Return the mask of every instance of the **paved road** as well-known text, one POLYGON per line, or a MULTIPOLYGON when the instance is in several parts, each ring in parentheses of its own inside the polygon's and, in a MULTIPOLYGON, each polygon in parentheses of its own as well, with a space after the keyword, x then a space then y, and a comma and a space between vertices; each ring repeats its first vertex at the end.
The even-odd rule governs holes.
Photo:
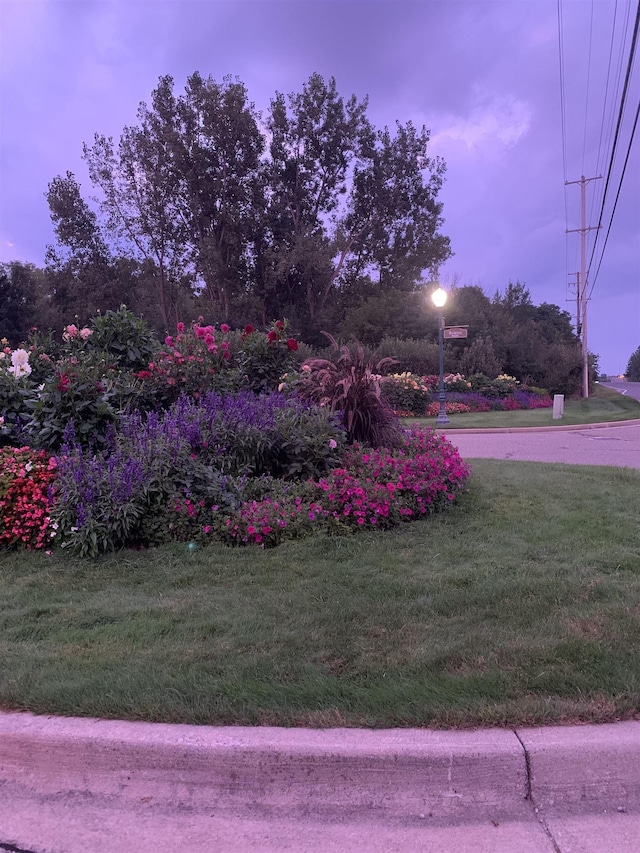
POLYGON ((630 397, 640 401, 640 382, 629 382, 618 379, 600 383, 630 397))
POLYGON ((458 449, 463 458, 488 458, 626 467, 640 469, 640 420, 596 427, 549 428, 537 430, 521 430, 509 432, 487 431, 446 431, 446 436, 458 449))

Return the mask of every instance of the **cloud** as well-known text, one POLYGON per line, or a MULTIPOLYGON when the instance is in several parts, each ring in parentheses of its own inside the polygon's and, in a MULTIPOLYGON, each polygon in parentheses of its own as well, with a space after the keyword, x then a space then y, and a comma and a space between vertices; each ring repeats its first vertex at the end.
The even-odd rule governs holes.
POLYGON ((493 148, 496 154, 514 146, 526 136, 531 126, 533 111, 528 103, 513 96, 494 93, 476 96, 474 104, 468 116, 445 116, 438 123, 440 129, 431 139, 433 149, 444 151, 449 148, 452 141, 462 143, 468 151, 493 148))

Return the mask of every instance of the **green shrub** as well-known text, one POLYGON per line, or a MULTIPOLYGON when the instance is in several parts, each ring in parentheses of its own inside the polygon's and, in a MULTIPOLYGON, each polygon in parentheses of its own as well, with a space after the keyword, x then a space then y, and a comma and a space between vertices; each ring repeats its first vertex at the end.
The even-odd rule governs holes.
POLYGON ((432 388, 424 382, 422 377, 408 372, 397 374, 389 374, 381 379, 381 389, 383 398, 394 411, 409 412, 419 417, 423 416, 432 398, 432 388))
POLYGON ((392 357, 397 365, 405 371, 422 376, 439 372, 439 354, 438 343, 425 339, 418 340, 384 337, 375 351, 375 358, 380 359, 387 357, 392 357))
POLYGON ((276 390, 283 375, 294 368, 298 361, 296 353, 299 347, 297 340, 291 336, 289 323, 286 319, 281 321, 274 321, 265 333, 256 330, 251 326, 246 326, 242 340, 242 348, 238 356, 238 366, 243 378, 243 385, 255 393, 262 393, 276 390))
POLYGON ((113 370, 110 375, 103 358, 87 351, 79 351, 77 355, 62 359, 57 363, 54 374, 47 378, 36 394, 26 399, 24 404, 30 418, 26 428, 34 445, 50 451, 56 451, 61 447, 68 425, 73 421, 78 441, 84 446, 104 444, 108 427, 114 423, 122 405, 122 390, 117 388, 118 374, 113 370))
POLYGON ((115 367, 133 371, 146 369, 153 360, 159 348, 158 342, 145 320, 138 317, 128 310, 125 305, 121 305, 117 312, 111 311, 96 316, 91 320, 92 334, 86 340, 89 347, 103 352, 115 367))

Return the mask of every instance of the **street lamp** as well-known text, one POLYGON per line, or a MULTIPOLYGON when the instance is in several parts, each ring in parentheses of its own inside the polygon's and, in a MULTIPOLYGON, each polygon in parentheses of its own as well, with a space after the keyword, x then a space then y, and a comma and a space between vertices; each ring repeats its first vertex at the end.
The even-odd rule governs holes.
MULTIPOLYGON (((436 419, 436 425, 446 425, 450 423, 450 419, 447 416, 446 412, 444 382, 444 345, 443 341, 445 324, 444 317, 441 311, 439 319, 439 390, 438 399, 440 407, 439 413, 436 419)), ((431 295, 432 301, 437 308, 442 310, 447 300, 447 292, 439 286, 431 295)))

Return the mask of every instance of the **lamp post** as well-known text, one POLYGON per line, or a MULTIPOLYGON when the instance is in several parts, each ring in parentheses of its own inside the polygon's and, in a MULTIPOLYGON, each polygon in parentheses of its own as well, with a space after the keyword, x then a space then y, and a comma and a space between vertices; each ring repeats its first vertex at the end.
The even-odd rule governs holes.
MULTIPOLYGON (((447 416, 446 412, 444 382, 444 344, 443 340, 444 334, 444 317, 441 311, 439 319, 439 390, 438 399, 440 407, 439 413, 436 419, 436 425, 445 425, 450 423, 450 419, 447 416)), ((439 286, 431 295, 432 301, 437 308, 442 309, 447 301, 447 292, 439 286)))

